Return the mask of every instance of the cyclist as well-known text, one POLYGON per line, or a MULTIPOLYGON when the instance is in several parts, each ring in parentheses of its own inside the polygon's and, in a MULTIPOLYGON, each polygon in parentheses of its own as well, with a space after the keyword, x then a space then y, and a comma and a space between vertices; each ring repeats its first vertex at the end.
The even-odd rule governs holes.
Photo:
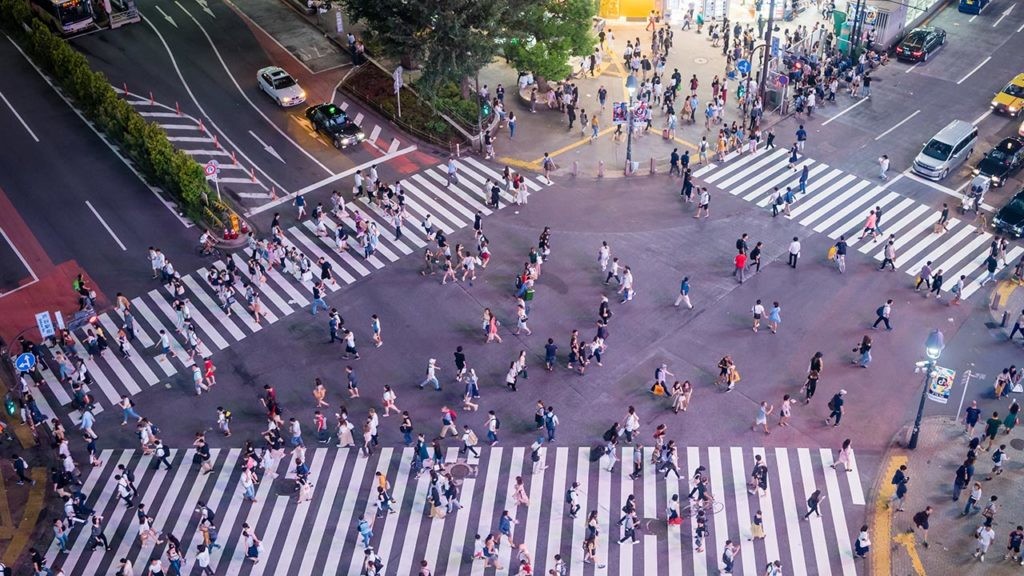
POLYGON ((206 256, 212 254, 216 245, 216 241, 213 235, 208 230, 204 230, 203 234, 199 237, 199 244, 202 255, 206 256))

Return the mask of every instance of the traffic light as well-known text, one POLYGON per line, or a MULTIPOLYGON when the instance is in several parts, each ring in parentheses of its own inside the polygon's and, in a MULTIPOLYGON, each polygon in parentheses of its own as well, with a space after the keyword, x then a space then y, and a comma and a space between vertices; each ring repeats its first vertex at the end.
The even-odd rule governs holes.
POLYGON ((17 404, 9 393, 5 398, 5 409, 8 415, 12 417, 17 413, 17 404))

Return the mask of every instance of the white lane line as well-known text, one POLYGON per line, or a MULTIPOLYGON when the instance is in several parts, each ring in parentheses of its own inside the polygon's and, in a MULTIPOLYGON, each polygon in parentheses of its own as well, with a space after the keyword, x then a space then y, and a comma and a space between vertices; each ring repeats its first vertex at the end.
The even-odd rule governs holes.
MULTIPOLYGON (((634 495, 633 485, 634 481, 630 476, 632 466, 630 465, 633 448, 623 447, 621 455, 620 482, 620 504, 624 504, 630 495, 634 495)), ((633 576, 634 572, 633 566, 635 553, 632 538, 619 545, 618 575, 623 576, 633 576)), ((624 533, 612 535, 609 531, 609 540, 624 537, 624 533)), ((644 538, 643 533, 638 529, 635 534, 641 543, 644 538)), ((639 515, 644 511, 640 509, 637 514, 639 518, 643 518, 639 515)), ((649 459, 644 456, 645 462, 649 459)), ((624 517, 624 513, 620 518, 624 517)), ((652 572, 644 572, 649 574, 652 572)))
POLYGON ((1024 24, 1023 24, 1016 29, 1016 33, 1020 33, 1020 32, 1024 31, 1024 24))
POLYGON ((208 137, 199 137, 177 136, 166 136, 167 140, 173 142, 184 142, 193 143, 212 142, 212 139, 208 137))
POLYGON ((831 450, 823 447, 820 451, 827 492, 829 494, 830 512, 835 532, 843 576, 856 576, 857 572, 847 525, 843 501, 836 470, 832 468, 833 458, 831 450))
MULTIPOLYGON (((25 258, 11 239, 3 228, 0 228, 0 233, 18 257, 24 267, 30 274, 33 280, 37 282, 39 278, 29 265, 25 258)), ((4 294, 9 294, 9 292, 4 294)))
POLYGON ((90 201, 85 201, 85 203, 108 232, 123 251, 126 251, 127 249, 114 232, 104 219, 100 215, 97 210, 93 207, 90 201))
MULTIPOLYGON (((186 81, 169 46, 157 28, 148 17, 142 16, 143 20, 157 36, 169 57, 180 82, 199 111, 213 129, 217 131, 227 144, 237 151, 239 156, 252 165, 283 193, 287 190, 272 178, 249 158, 240 147, 235 144, 216 124, 199 102, 186 81)), ((221 151, 204 152, 200 151, 183 151, 188 155, 206 154, 230 156, 227 152, 221 151)), ((193 18, 194 22, 198 25, 197 21, 193 18)))
MULTIPOLYGON (((816 514, 812 514, 807 520, 809 524, 819 575, 832 575, 829 554, 831 550, 827 543, 823 523, 823 519, 816 514)), ((800 466, 802 486, 805 492, 805 499, 809 499, 810 495, 816 490, 814 470, 809 449, 803 448, 797 450, 800 466)), ((798 510, 806 510, 806 504, 802 504, 798 510)), ((821 505, 819 505, 819 513, 821 510, 821 505)))
MULTIPOLYGON (((337 451, 328 474, 322 477, 329 480, 319 484, 326 485, 326 490, 319 498, 319 506, 312 526, 319 527, 326 527, 331 509, 336 501, 338 490, 342 483, 339 479, 345 478, 344 472, 349 452, 348 448, 337 451)), ((313 565, 316 560, 316 554, 303 554, 302 563, 297 573, 304 576, 314 574, 313 565)), ((311 533, 307 550, 319 550, 320 545, 327 531, 326 529, 314 529, 311 533)), ((401 502, 404 494, 404 487, 408 474, 399 474, 396 484, 396 491, 392 494, 401 502), (402 492, 398 493, 399 488, 402 492)), ((388 555, 383 546, 390 546, 390 539, 385 536, 381 541, 381 551, 383 558, 387 559, 388 555)), ((396 523, 390 523, 386 529, 396 523)))
POLYGON ((921 109, 916 110, 907 117, 898 123, 894 125, 885 131, 875 138, 875 142, 881 139, 902 125, 910 120, 914 117, 921 112, 921 109))
POLYGON ((380 125, 375 125, 369 136, 368 140, 372 143, 376 143, 381 131, 380 125))
MULTIPOLYGON (((480 505, 479 523, 475 534, 479 534, 482 538, 491 533, 495 526, 493 522, 494 510, 498 488, 499 476, 503 451, 501 447, 490 448, 490 453, 487 465, 487 471, 482 488, 483 496, 480 505)), ((473 562, 471 570, 472 576, 484 576, 484 567, 482 563, 473 562)), ((474 553, 480 549, 484 543, 482 539, 478 541, 474 540, 473 549, 474 553)), ((449 574, 453 574, 449 566, 449 574)), ((412 556, 407 553, 402 556, 412 556)), ((458 569, 453 573, 458 574, 458 569)))
POLYGON ((982 121, 993 113, 993 111, 990 107, 986 112, 981 115, 976 119, 972 122, 972 125, 976 126, 982 121))
POLYGON ((852 448, 849 455, 850 458, 849 465, 852 471, 848 473, 851 495, 851 500, 852 504, 862 506, 866 504, 865 498, 859 474, 859 470, 856 463, 855 454, 852 448))
MULTIPOLYGON (((708 447, 708 464, 707 469, 710 476, 711 494, 726 501, 723 470, 721 456, 721 449, 717 447, 708 447)), ((724 550, 726 541, 729 537, 728 516, 724 511, 720 514, 708 514, 709 522, 713 517, 713 532, 716 543, 714 551, 724 550)))
POLYGON ((904 73, 908 74, 918 66, 920 65, 920 62, 918 62, 906 69, 904 73))
MULTIPOLYGON (((774 509, 771 495, 770 494, 765 497, 760 499, 760 506, 763 513, 763 521, 766 537, 763 541, 766 555, 768 560, 776 559, 782 560, 779 549, 779 542, 781 538, 778 525, 775 520, 774 509)), ((763 462, 768 463, 765 449, 760 447, 755 447, 752 454, 761 456, 763 462)), ((782 489, 778 482, 769 481, 769 488, 774 486, 776 491, 782 489)), ((795 567, 791 567, 794 576, 798 576, 799 571, 795 567)))
POLYGON ((862 99, 851 105, 830 118, 822 123, 823 126, 828 124, 845 114, 854 108, 867 101, 867 98, 862 98, 862 99))
POLYGON ((789 566, 794 576, 807 576, 808 572, 805 556, 797 507, 797 501, 794 495, 794 487, 787 448, 775 448, 776 467, 779 476, 778 489, 781 494, 783 515, 785 519, 786 532, 789 552, 792 560, 789 566))
POLYGON ((388 155, 389 154, 393 153, 400 148, 400 143, 397 138, 393 138, 387 150, 388 155))
POLYGON ((328 177, 289 194, 282 194, 283 188, 278 187, 279 198, 275 201, 267 203, 250 210, 245 214, 252 216, 272 209, 282 204, 292 202, 295 197, 321 188, 348 177, 357 172, 368 168, 374 165, 383 164, 393 159, 417 150, 415 144, 410 146, 368 161, 342 172, 328 177))
MULTIPOLYGON (((572 530, 572 544, 570 549, 574 551, 581 549, 585 538, 585 520, 589 512, 587 491, 590 465, 589 449, 581 449, 578 451, 575 481, 578 485, 580 510, 576 519, 569 519, 572 530)), ((585 566, 584 562, 568 562, 569 566, 570 576, 582 576, 585 566)), ((562 531, 562 519, 559 517, 557 525, 556 531, 562 531)), ((449 572, 447 576, 456 576, 457 572, 449 572)), ((553 552, 555 550, 549 545, 548 550, 553 552)), ((551 497, 555 498, 560 496, 556 493, 551 497)), ((599 460, 598 465, 602 465, 599 460)))
MULTIPOLYGON (((157 383, 159 379, 140 356, 137 352, 131 353, 128 359, 142 375, 147 384, 151 386, 157 383)), ((117 334, 118 328, 112 320, 107 314, 101 314, 98 319, 108 333, 113 336, 117 334)), ((110 351, 112 355, 116 354, 112 345, 110 351)), ((117 359, 116 355, 112 358, 117 359)))
POLYGON ((978 18, 979 14, 976 14, 969 18, 968 22, 973 22, 978 18))
MULTIPOLYGON (((696 540, 690 540, 693 552, 693 569, 694 576, 709 576, 707 553, 708 546, 707 538, 705 535, 700 551, 697 551, 696 540)), ((696 470, 700 464, 699 451, 698 447, 688 446, 686 461, 688 466, 687 470, 696 470)), ((691 483, 688 487, 688 494, 694 487, 691 483)), ((694 516, 691 516, 689 522, 694 522, 694 516)), ((714 549, 711 554, 713 558, 716 552, 714 549)), ((692 480, 692 476, 687 477, 692 480)), ((720 496, 724 498, 724 493, 720 496)), ((693 534, 693 530, 691 530, 691 535, 693 534)))
POLYGON ((997 26, 1002 20, 1012 12, 1016 5, 1016 2, 1007 8, 1002 14, 992 25, 993 28, 997 26))
POLYGON ((984 60, 957 82, 957 85, 959 85, 966 81, 971 76, 976 72, 990 60, 991 60, 991 56, 987 56, 984 60))
MULTIPOLYGON (((547 535, 547 557, 553 559, 553 555, 560 551, 565 510, 565 501, 566 485, 569 468, 569 447, 558 447, 553 449, 543 449, 542 461, 545 467, 551 466, 550 461, 554 460, 551 497, 546 503, 548 507, 548 525, 544 527, 544 531, 547 535), (548 457, 553 454, 554 458, 548 457)), ((528 550, 537 551, 536 543, 539 537, 540 514, 535 511, 540 507, 537 501, 541 499, 544 472, 541 472, 542 479, 536 488, 531 480, 530 492, 534 495, 527 526, 527 540, 528 550)))
POLYGON ((904 173, 900 173, 891 179, 887 180, 881 187, 886 188, 897 182, 907 175, 904 173))
POLYGON ((2 92, 0 92, 0 97, 18 120, 34 140, 38 143, 40 142, 39 138, 35 134, 28 125, 27 123, 10 102, 2 92))
MULTIPOLYGON (((515 521, 511 531, 513 541, 523 542, 525 527, 520 527, 524 522, 520 519, 520 513, 517 506, 513 503, 512 497, 515 491, 515 479, 518 473, 522 472, 523 468, 525 449, 524 447, 516 447, 512 449, 511 465, 509 469, 509 477, 505 494, 505 504, 508 508, 510 513, 515 521)), ((499 548, 498 554, 503 566, 508 567, 512 562, 512 546, 499 548)), ((399 574, 412 573, 408 571, 404 572, 400 571, 399 574)))
POLYGON ((750 529, 753 517, 750 510, 746 479, 743 458, 743 449, 739 447, 734 447, 730 449, 731 459, 731 466, 733 478, 733 494, 735 498, 735 508, 737 523, 736 532, 739 536, 741 551, 740 562, 743 576, 757 576, 754 546, 750 529))

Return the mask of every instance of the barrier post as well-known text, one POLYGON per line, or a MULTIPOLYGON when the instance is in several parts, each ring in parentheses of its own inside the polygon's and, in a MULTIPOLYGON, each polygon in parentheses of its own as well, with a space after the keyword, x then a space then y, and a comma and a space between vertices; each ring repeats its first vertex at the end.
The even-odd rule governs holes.
POLYGON ((572 175, 574 178, 578 177, 579 171, 579 163, 578 159, 573 161, 572 175))
POLYGON ((656 174, 657 170, 656 169, 656 162, 654 157, 651 157, 650 162, 650 174, 652 175, 656 174))
POLYGON ((604 175, 605 169, 605 164, 603 160, 600 160, 598 164, 598 175, 597 173, 598 178, 603 178, 605 174, 604 175))

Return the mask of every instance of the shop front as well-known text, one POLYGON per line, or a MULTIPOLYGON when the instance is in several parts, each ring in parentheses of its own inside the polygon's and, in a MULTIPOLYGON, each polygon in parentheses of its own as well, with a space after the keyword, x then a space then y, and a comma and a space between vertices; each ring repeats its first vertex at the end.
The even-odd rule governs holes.
POLYGON ((916 27, 945 4, 945 0, 853 0, 837 5, 837 10, 841 6, 845 6, 845 14, 848 15, 843 35, 848 31, 848 27, 853 24, 855 15, 859 15, 862 26, 859 35, 862 42, 876 49, 887 49, 894 45, 910 30, 916 27))

